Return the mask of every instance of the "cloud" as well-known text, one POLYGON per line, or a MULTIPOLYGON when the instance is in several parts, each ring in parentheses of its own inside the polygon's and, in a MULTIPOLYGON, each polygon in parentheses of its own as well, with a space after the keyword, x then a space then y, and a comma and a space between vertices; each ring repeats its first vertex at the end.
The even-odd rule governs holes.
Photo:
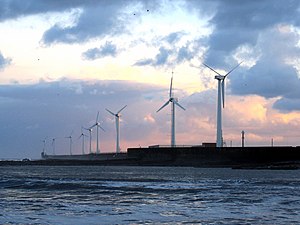
POLYGON ((65 1, 41 0, 29 0, 25 1, 15 0, 9 0, 7 1, 3 1, 0 6, 0 22, 6 20, 15 19, 26 16, 56 12, 57 13, 65 13, 75 9, 79 9, 76 16, 76 20, 73 25, 69 26, 59 23, 56 24, 44 32, 41 42, 46 46, 57 43, 66 43, 68 44, 85 42, 95 38, 103 37, 107 35, 117 35, 117 34, 130 32, 127 28, 128 24, 134 23, 140 17, 144 15, 136 12, 133 20, 133 13, 137 11, 143 11, 150 10, 151 13, 155 8, 159 8, 160 2, 151 0, 139 1, 137 0, 133 1, 119 0, 111 1, 101 0, 97 1, 93 0, 87 0, 83 1, 79 0, 65 1))
POLYGON ((0 51, 0 70, 4 69, 6 66, 10 65, 10 64, 12 60, 9 58, 5 58, 0 51))
POLYGON ((286 98, 284 97, 278 100, 274 103, 274 108, 279 110, 283 112, 300 111, 300 99, 286 98))
POLYGON ((78 43, 87 41, 92 38, 98 37, 102 37, 107 35, 119 32, 125 32, 125 28, 123 24, 120 20, 122 6, 118 4, 98 4, 92 7, 85 8, 78 17, 77 23, 75 25, 68 27, 63 27, 59 25, 55 25, 45 32, 42 39, 45 45, 50 45, 54 43, 78 43))
POLYGON ((297 32, 293 31, 289 26, 284 26, 280 25, 275 28, 270 29, 261 34, 255 47, 261 51, 260 55, 254 66, 247 70, 243 69, 239 69, 229 76, 230 82, 230 87, 233 94, 242 95, 250 95, 254 94, 268 98, 273 98, 277 97, 281 98, 278 103, 274 103, 274 107, 282 110, 285 106, 287 111, 292 110, 299 110, 299 107, 296 107, 295 103, 295 99, 300 99, 299 88, 300 90, 300 83, 298 71, 295 68, 291 63, 298 59, 300 55, 300 50, 298 43, 300 36, 297 32))
POLYGON ((195 41, 196 40, 190 41, 184 41, 182 45, 181 41, 184 33, 182 32, 175 32, 170 34, 165 37, 161 38, 159 42, 161 43, 157 53, 154 57, 142 59, 137 61, 134 65, 139 66, 147 66, 147 65, 156 67, 169 66, 173 66, 176 64, 184 63, 185 61, 189 61, 196 57, 196 53, 199 54, 199 50, 200 48, 199 44, 200 40, 203 41, 202 39, 195 41))
POLYGON ((144 59, 137 61, 134 65, 138 66, 142 66, 153 65, 153 60, 151 59, 144 59))
POLYGON ((105 57, 110 56, 115 57, 117 54, 117 49, 116 45, 112 44, 112 43, 107 41, 106 43, 99 48, 93 48, 88 50, 82 54, 83 58, 89 60, 94 60, 96 59, 105 57))
POLYGON ((3 21, 11 19, 15 19, 20 17, 38 14, 50 12, 62 12, 71 9, 79 7, 87 6, 96 4, 94 0, 90 0, 82 1, 80 0, 64 1, 42 0, 44 1, 36 0, 29 0, 25 1, 15 0, 10 0, 6 1, 2 1, 0 5, 0 21, 3 21))
POLYGON ((94 4, 86 4, 82 6, 82 10, 79 16, 78 14, 77 22, 73 26, 65 27, 57 24, 52 27, 43 34, 42 42, 46 45, 50 45, 56 43, 80 43, 88 41, 94 38, 101 38, 107 36, 112 36, 127 33, 131 33, 127 26, 136 20, 132 20, 132 11, 136 7, 140 5, 144 6, 142 8, 147 6, 152 7, 159 7, 157 1, 133 1, 128 4, 128 1, 122 0, 118 0, 116 1, 93 1, 94 4), (132 10, 127 10, 131 8, 132 10))
POLYGON ((296 26, 300 26, 300 17, 299 12, 300 2, 292 0, 290 0, 283 2, 279 0, 272 1, 271 3, 267 0, 261 1, 243 1, 243 4, 240 4, 236 1, 216 1, 217 5, 216 12, 210 22, 214 26, 214 30, 209 39, 209 49, 206 55, 206 62, 220 68, 225 66, 227 57, 231 55, 233 51, 242 45, 248 44, 249 45, 255 45, 262 31, 273 27, 279 24, 288 24, 296 26))
POLYGON ((194 54, 195 52, 190 51, 189 47, 188 46, 184 46, 182 47, 178 50, 177 63, 180 63, 184 61, 188 61, 192 59, 193 57, 194 59, 194 54))
POLYGON ((167 49, 164 47, 160 47, 159 50, 158 54, 156 55, 154 59, 143 59, 135 63, 135 65, 140 66, 150 65, 155 67, 162 66, 168 63, 168 59, 170 55, 172 52, 171 50, 167 49))
POLYGON ((164 38, 165 42, 166 40, 169 44, 173 44, 177 42, 178 42, 185 33, 181 31, 177 32, 173 32, 169 34, 169 35, 164 38))

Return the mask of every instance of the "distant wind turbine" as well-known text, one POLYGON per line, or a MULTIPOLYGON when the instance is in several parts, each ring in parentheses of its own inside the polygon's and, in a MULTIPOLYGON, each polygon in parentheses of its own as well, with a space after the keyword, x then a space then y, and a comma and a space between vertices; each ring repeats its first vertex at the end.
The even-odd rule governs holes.
POLYGON ((43 154, 46 154, 46 142, 47 138, 46 136, 44 140, 42 140, 43 144, 43 154))
POLYGON ((121 116, 120 113, 123 109, 125 109, 127 105, 124 106, 124 107, 120 109, 117 113, 114 113, 108 109, 105 110, 109 112, 109 113, 115 117, 116 129, 116 153, 120 153, 120 128, 119 130, 120 116, 121 116))
POLYGON ((82 154, 85 154, 85 149, 84 151, 85 142, 84 144, 85 137, 89 137, 82 132, 78 139, 82 138, 82 154))
POLYGON ((70 142, 70 155, 72 155, 72 138, 73 130, 70 135, 70 136, 65 137, 65 138, 69 138, 70 142))
POLYGON ((233 68, 227 73, 224 75, 222 75, 219 73, 217 71, 206 64, 204 63, 202 64, 217 74, 215 77, 216 80, 218 80, 218 93, 217 112, 217 141, 216 146, 219 147, 223 147, 222 125, 222 104, 224 109, 225 105, 225 81, 226 77, 238 67, 239 67, 242 62, 241 62, 233 68))
POLYGON ((55 144, 56 138, 53 138, 52 141, 53 155, 57 154, 55 152, 55 144))
POLYGON ((93 153, 92 152, 91 147, 92 143, 91 145, 92 141, 92 128, 87 128, 81 127, 84 129, 88 131, 89 131, 89 138, 90 136, 89 145, 89 154, 93 153))
POLYGON ((170 84, 169 99, 164 105, 157 110, 157 113, 165 107, 170 103, 172 103, 171 106, 171 147, 175 147, 176 146, 175 133, 175 105, 179 106, 181 109, 185 110, 185 108, 178 103, 178 99, 173 97, 173 92, 172 94, 173 89, 172 85, 173 79, 173 71, 172 73, 171 82, 170 84))
POLYGON ((99 121, 98 123, 99 115, 99 111, 98 111, 95 124, 90 127, 91 130, 92 128, 96 127, 97 133, 96 131, 97 136, 96 149, 96 153, 98 154, 100 153, 99 146, 99 128, 103 130, 104 131, 105 131, 100 125, 99 121))

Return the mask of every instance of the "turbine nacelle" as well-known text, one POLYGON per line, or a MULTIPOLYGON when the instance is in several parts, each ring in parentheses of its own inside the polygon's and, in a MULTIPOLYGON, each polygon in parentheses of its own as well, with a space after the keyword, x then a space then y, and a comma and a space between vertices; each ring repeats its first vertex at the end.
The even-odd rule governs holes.
POLYGON ((108 109, 105 110, 110 113, 112 115, 117 118, 120 118, 121 116, 120 112, 128 106, 126 104, 124 107, 120 109, 117 113, 114 113, 108 109))
POLYGON ((215 79, 220 80, 225 80, 226 76, 222 75, 217 75, 216 74, 215 79))

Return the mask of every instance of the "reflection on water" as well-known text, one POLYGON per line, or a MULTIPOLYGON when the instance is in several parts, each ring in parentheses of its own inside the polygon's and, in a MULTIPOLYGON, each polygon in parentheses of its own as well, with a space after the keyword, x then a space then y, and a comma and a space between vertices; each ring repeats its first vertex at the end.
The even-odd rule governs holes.
POLYGON ((286 171, 240 170, 168 167, 104 167, 100 166, 86 167, 45 167, 33 166, 23 167, 0 167, 0 224, 139 224, 200 224, 298 224, 300 220, 300 170, 286 171))

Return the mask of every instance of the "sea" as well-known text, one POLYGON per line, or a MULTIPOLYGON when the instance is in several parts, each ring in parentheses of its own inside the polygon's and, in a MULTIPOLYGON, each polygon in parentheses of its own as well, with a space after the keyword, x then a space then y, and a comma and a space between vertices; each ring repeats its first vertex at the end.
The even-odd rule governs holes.
POLYGON ((140 224, 279 224, 300 224, 300 170, 241 170, 218 168, 160 167, 91 166, 90 166, 1 166, 0 171, 0 224, 140 224))

